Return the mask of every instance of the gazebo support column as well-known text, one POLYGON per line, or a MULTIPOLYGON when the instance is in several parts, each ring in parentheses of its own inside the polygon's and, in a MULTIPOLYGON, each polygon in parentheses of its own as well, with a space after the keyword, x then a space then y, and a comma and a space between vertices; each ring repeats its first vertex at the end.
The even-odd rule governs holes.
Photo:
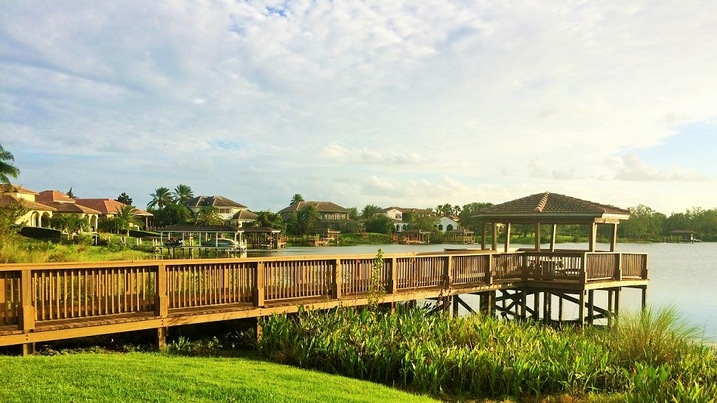
POLYGON ((497 241, 498 229, 498 225, 497 223, 493 223, 492 230, 492 250, 497 250, 497 241))
POLYGON ((612 234, 611 241, 610 252, 615 252, 616 250, 618 235, 618 224, 613 222, 612 227, 612 234))
POLYGON ((540 248, 541 243, 541 239, 540 222, 539 222, 535 224, 535 249, 536 251, 540 251, 541 247, 540 248))
POLYGON ((551 234, 550 251, 553 252, 555 251, 555 248, 557 236, 557 224, 554 224, 552 225, 551 234))
POLYGON ((506 253, 508 252, 510 247, 511 229, 511 224, 509 223, 505 225, 505 235, 504 248, 504 252, 506 253))
POLYGON ((595 252, 596 250, 597 236, 597 224, 593 222, 591 225, 590 229, 589 242, 589 251, 591 252, 595 252))

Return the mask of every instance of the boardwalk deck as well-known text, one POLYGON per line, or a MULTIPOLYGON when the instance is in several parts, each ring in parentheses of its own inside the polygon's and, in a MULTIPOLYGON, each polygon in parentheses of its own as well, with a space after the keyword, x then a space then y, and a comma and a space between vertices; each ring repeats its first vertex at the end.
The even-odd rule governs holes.
POLYGON ((430 254, 385 254, 381 265, 376 265, 376 256, 368 255, 209 259, 45 264, 0 264, 0 346, 21 345, 31 348, 33 343, 157 328, 160 342, 168 327, 296 312, 301 305, 324 309, 340 306, 358 306, 367 304, 372 279, 378 279, 382 302, 391 303, 478 293, 494 302, 496 292, 505 293, 515 307, 512 311, 494 305, 497 310, 514 316, 539 315, 540 309, 526 309, 526 296, 541 292, 567 296, 592 309, 585 301, 595 289, 611 292, 622 287, 636 287, 645 290, 648 283, 647 254, 567 251, 560 252, 522 251, 511 253, 468 251, 430 254))

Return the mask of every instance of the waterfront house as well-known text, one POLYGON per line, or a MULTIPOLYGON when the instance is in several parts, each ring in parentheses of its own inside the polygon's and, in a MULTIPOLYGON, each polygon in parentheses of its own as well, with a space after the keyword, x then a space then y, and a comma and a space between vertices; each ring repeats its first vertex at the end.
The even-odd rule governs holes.
MULTIPOLYGON (((116 200, 105 198, 76 198, 75 203, 80 206, 88 207, 99 212, 99 218, 114 218, 121 210, 126 205, 116 200)), ((149 227, 150 220, 153 216, 153 214, 147 211, 141 209, 135 208, 134 212, 138 219, 143 220, 145 228, 149 227)))
POLYGON ((75 199, 68 196, 64 193, 56 190, 45 190, 37 194, 36 201, 40 203, 55 208, 55 215, 70 215, 77 216, 84 221, 86 221, 87 225, 91 231, 96 231, 99 218, 102 214, 100 211, 84 205, 77 204, 75 199))
POLYGON ((194 215, 203 210, 210 208, 215 208, 220 216, 226 224, 236 225, 240 227, 249 222, 256 221, 256 214, 249 212, 247 206, 222 196, 206 196, 202 195, 189 200, 184 204, 194 215))
POLYGON ((328 229, 345 230, 358 225, 355 221, 349 218, 349 210, 332 202, 324 201, 303 201, 294 203, 278 212, 284 221, 288 221, 293 213, 297 213, 305 208, 312 206, 316 209, 319 214, 321 222, 321 226, 328 229))
POLYGON ((20 203, 27 211, 22 216, 17 219, 16 224, 32 227, 47 227, 53 214, 57 210, 50 206, 36 202, 36 197, 38 193, 20 186, 9 184, 0 184, 0 209, 10 208, 15 203, 20 203))
POLYGON ((408 230, 411 222, 418 218, 434 215, 433 210, 429 209, 407 208, 393 206, 382 209, 375 215, 385 215, 393 220, 393 224, 394 232, 402 232, 408 230))

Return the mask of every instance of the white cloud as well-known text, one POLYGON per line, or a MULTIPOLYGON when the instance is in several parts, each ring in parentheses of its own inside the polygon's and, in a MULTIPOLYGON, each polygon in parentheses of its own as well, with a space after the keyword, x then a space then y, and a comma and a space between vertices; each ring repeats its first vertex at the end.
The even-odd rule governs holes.
MULTIPOLYGON (((489 201, 557 188, 590 190, 597 182, 607 195, 613 185, 604 178, 634 181, 701 181, 710 176, 703 172, 649 166, 636 159, 639 151, 676 134, 684 124, 717 118, 717 53, 711 51, 717 20, 717 2, 703 1, 676 4, 667 2, 595 3, 468 2, 431 0, 378 2, 214 2, 210 4, 179 1, 113 3, 99 2, 54 3, 26 1, 0 5, 0 139, 14 153, 26 186, 40 190, 64 179, 62 171, 47 173, 24 168, 28 163, 59 166, 61 156, 73 156, 73 178, 94 184, 96 157, 111 166, 112 184, 140 201, 157 187, 190 178, 209 192, 226 193, 212 178, 230 172, 255 186, 257 208, 282 206, 291 193, 312 193, 357 204, 393 204, 386 195, 421 204, 464 203, 474 197, 489 201), (604 161, 624 154, 614 166, 604 161)), ((645 188, 643 203, 660 196, 645 188)), ((252 195, 242 182, 230 188, 252 195)))
POLYGON ((662 170, 656 167, 647 164, 641 160, 634 154, 630 153, 622 156, 622 166, 616 174, 615 179, 630 181, 668 181, 703 182, 709 180, 708 176, 700 173, 687 171, 678 167, 671 167, 667 170, 662 170))

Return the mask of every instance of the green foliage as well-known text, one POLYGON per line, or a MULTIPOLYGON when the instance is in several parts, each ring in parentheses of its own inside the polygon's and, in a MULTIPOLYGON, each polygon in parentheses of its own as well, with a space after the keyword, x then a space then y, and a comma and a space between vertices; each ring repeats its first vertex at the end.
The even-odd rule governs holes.
POLYGON ((189 185, 180 184, 175 187, 172 195, 175 202, 180 205, 185 205, 186 202, 194 198, 194 194, 193 191, 189 185))
POLYGON ((24 236, 40 240, 48 240, 58 242, 61 240, 62 231, 56 229, 36 227, 23 227, 20 233, 24 236))
POLYGON ((17 224, 17 222, 22 216, 26 214, 28 210, 18 201, 15 201, 0 209, 0 242, 2 242, 11 237, 12 237, 22 229, 22 225, 17 224))
POLYGON ((290 201, 290 205, 296 204, 296 203, 305 201, 302 195, 298 193, 297 193, 293 195, 290 201))
POLYGON ((284 233, 286 230, 286 224, 281 216, 277 213, 273 213, 269 211, 259 211, 257 215, 256 225, 266 227, 277 229, 281 229, 284 233))
POLYGON ((392 232, 393 228, 393 220, 387 216, 383 215, 375 215, 365 221, 364 226, 365 231, 374 233, 378 233, 387 234, 392 232))
POLYGON ((203 225, 220 225, 224 224, 224 219, 220 216, 218 208, 211 206, 205 207, 198 211, 194 216, 192 220, 194 224, 203 225))
POLYGON ((155 225, 158 227, 181 224, 185 224, 190 222, 192 217, 191 211, 186 206, 177 204, 172 204, 160 209, 151 209, 149 210, 153 215, 155 225))
MULTIPOLYGON (((485 398, 540 396, 567 394, 579 396, 594 393, 622 394, 627 398, 639 401, 646 396, 670 397, 662 401, 709 401, 717 383, 717 360, 715 350, 680 338, 690 334, 677 332, 672 346, 680 350, 675 354, 660 354, 661 348, 648 349, 647 354, 655 354, 662 358, 651 357, 646 361, 643 352, 616 351, 611 341, 627 337, 619 330, 590 331, 568 328, 559 331, 548 327, 475 315, 455 318, 421 309, 407 309, 399 307, 397 314, 389 314, 378 310, 341 308, 328 312, 302 310, 297 316, 272 316, 262 320, 263 338, 256 343, 261 354, 280 362, 383 383, 398 385, 443 398, 470 400, 485 398)), ((661 345, 662 331, 654 329, 636 336, 646 338, 645 345, 661 345)), ((675 328, 659 320, 643 320, 647 327, 675 328)))
POLYGON ((115 200, 126 205, 131 206, 133 205, 133 199, 124 192, 120 194, 115 200))
POLYGON ((375 214, 380 212, 381 208, 377 206, 369 204, 363 207, 360 217, 364 219, 368 219, 373 218, 375 214))
POLYGON ((0 144, 0 183, 9 184, 10 182, 9 177, 17 178, 20 172, 12 163, 14 160, 13 154, 6 150, 0 144))
POLYGON ((152 198, 146 207, 151 208, 156 208, 160 210, 170 205, 175 204, 175 200, 174 197, 168 188, 164 187, 160 187, 155 190, 155 192, 150 194, 152 198))

